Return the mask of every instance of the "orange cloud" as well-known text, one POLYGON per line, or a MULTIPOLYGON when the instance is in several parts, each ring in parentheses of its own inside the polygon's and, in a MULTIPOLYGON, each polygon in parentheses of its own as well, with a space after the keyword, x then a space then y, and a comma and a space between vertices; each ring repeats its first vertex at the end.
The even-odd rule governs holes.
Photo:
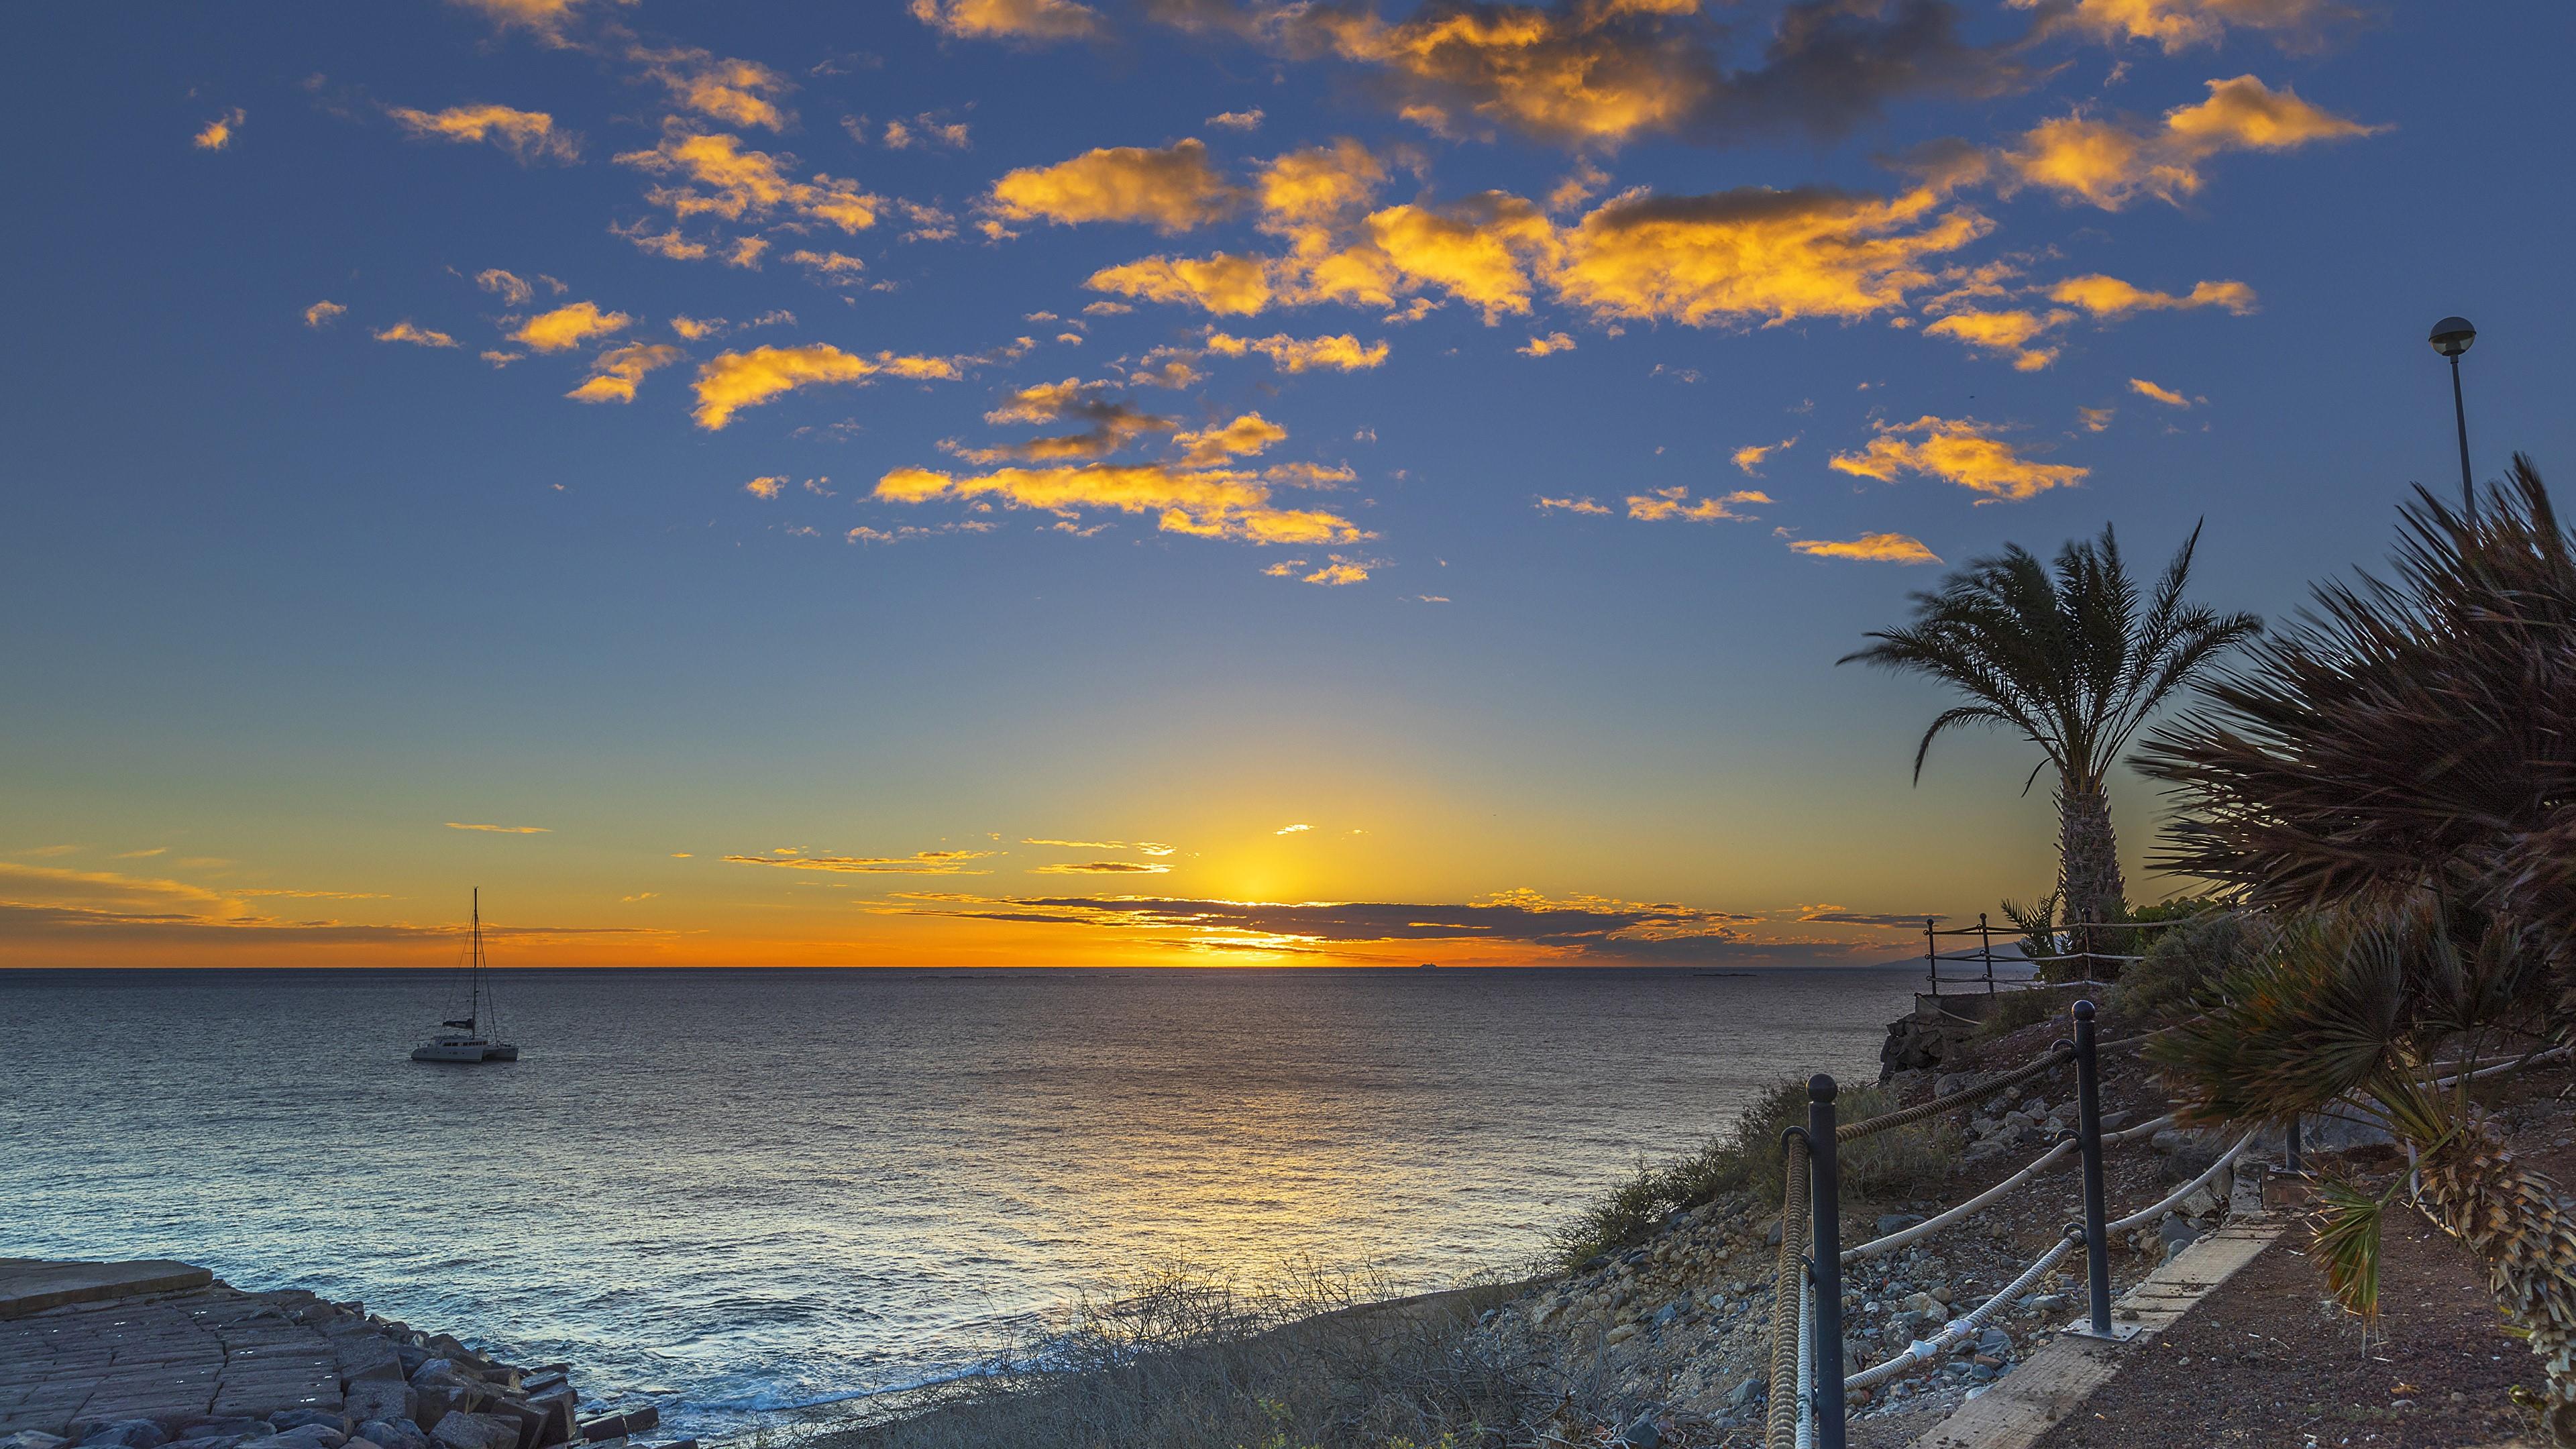
POLYGON ((549 827, 512 826, 484 823, 451 822, 446 822, 447 828, 471 832, 524 835, 551 832, 549 827))
POLYGON ((595 375, 565 395, 569 398, 587 403, 611 402, 631 403, 639 383, 648 372, 679 361, 683 355, 677 347, 664 344, 633 344, 604 352, 594 363, 595 375))
POLYGON ((766 475, 752 478, 744 484, 744 490, 765 501, 773 501, 781 495, 788 481, 784 476, 766 475))
POLYGON ((1756 490, 1738 490, 1720 497, 1689 499, 1687 485, 1676 485, 1641 495, 1633 495, 1626 498, 1627 516, 1634 520, 1709 522, 1728 520, 1742 521, 1750 516, 1732 511, 1735 505, 1774 502, 1768 495, 1756 490))
POLYGON ((1266 228, 1287 229, 1327 223, 1366 208, 1386 179, 1386 168, 1363 144, 1346 136, 1328 144, 1285 153, 1273 159, 1258 175, 1257 193, 1266 228))
POLYGON ((329 325, 347 312, 346 306, 326 299, 315 303, 304 310, 303 319, 308 328, 320 329, 329 325))
POLYGON ((442 332, 418 327, 407 318, 372 334, 375 340, 386 342, 403 342, 426 347, 451 348, 458 346, 453 337, 442 332))
POLYGON ((1017 40, 1043 42, 1090 38, 1104 31, 1098 12, 1070 0, 912 0, 910 11, 915 18, 947 34, 965 38, 1017 40))
POLYGON ((1578 499, 1570 497, 1556 498, 1541 496, 1536 501, 1536 507, 1543 512, 1560 511, 1583 515, 1608 516, 1613 510, 1589 497, 1578 499))
POLYGON ((2257 307, 2254 289, 2238 281, 2202 281, 2187 294, 2175 294, 2139 288, 2123 280, 2098 273, 2066 279, 2052 286, 2048 294, 2051 300, 2078 306, 2097 316, 2118 317, 2137 310, 2167 310, 2216 306, 2238 315, 2250 314, 2257 307))
POLYGON ((696 133, 673 121, 655 149, 620 153, 615 160, 651 175, 682 178, 683 184, 653 187, 646 195, 654 204, 668 208, 680 219, 710 215, 733 221, 763 221, 780 211, 852 233, 874 226, 884 199, 862 191, 854 182, 818 172, 802 182, 788 174, 796 158, 743 147, 738 137, 723 133, 696 133))
POLYGON ((693 415, 699 428, 719 431, 743 408, 758 406, 779 395, 809 385, 857 382, 882 373, 908 379, 955 379, 961 375, 954 361, 881 352, 872 359, 853 354, 826 343, 789 347, 764 346, 747 352, 727 352, 701 365, 693 385, 698 401, 693 415))
POLYGON ((537 352, 548 353, 572 349, 592 338, 613 333, 629 326, 634 319, 621 312, 604 312, 594 303, 581 301, 542 313, 528 319, 507 336, 537 352))
POLYGON ((1834 455, 1827 466, 1844 473, 1892 483, 1903 472, 1934 477, 1988 496, 1983 501, 2020 501, 2056 487, 2078 485, 2090 472, 2082 466, 2036 463, 2024 458, 1975 419, 1947 419, 1926 415, 1906 424, 1878 424, 1878 433, 1861 452, 1834 455))
POLYGON ((2058 347, 2033 348, 2026 345, 2046 331, 2073 319, 2074 313, 2055 309, 2044 315, 2025 310, 1984 311, 1971 309, 1952 313, 1924 326, 1924 335, 1949 337, 1979 350, 2009 357, 2018 371, 2036 371, 2050 366, 2058 356, 2058 347))
POLYGON ((2191 399, 2178 392, 2146 379, 2131 378, 2128 385, 2133 392, 2163 404, 2186 409, 2192 405, 2191 399))
POLYGON ((525 164, 544 159, 567 163, 579 160, 580 138, 575 133, 557 131, 551 114, 488 104, 458 106, 435 112, 395 106, 386 112, 413 137, 469 144, 489 141, 525 164))
POLYGON ((574 19, 584 0, 450 0, 455 4, 480 12, 499 29, 524 28, 534 32, 542 39, 560 45, 562 32, 574 19))
POLYGON ((794 121, 793 115, 777 103, 796 88, 783 75, 756 62, 714 55, 702 49, 683 47, 655 50, 639 46, 629 52, 629 58, 644 63, 644 74, 664 86, 675 104, 729 125, 781 130, 794 121))
POLYGON ((2007 190, 2020 185, 2039 186, 2108 210, 2118 210, 2142 194, 2176 202, 2203 186, 2200 165, 2220 153, 2239 150, 2284 151, 2315 142, 2367 136, 2382 129, 2338 117, 2308 103, 2286 87, 2276 93, 2251 74, 2206 83, 2211 95, 2202 103, 2168 110, 2159 129, 2144 132, 2077 115, 2043 122, 2000 156, 2007 169, 2007 190))
POLYGON ((199 149, 220 151, 228 148, 246 117, 242 109, 235 106, 209 122, 192 136, 192 144, 199 149))
POLYGON ((1222 253, 1202 259, 1153 257, 1096 271, 1085 282, 1088 289, 1159 302, 1193 304, 1215 315, 1253 315, 1270 304, 1272 292, 1266 268, 1260 259, 1222 253))
POLYGON ((1909 292, 1933 284, 1926 262, 1986 235, 1993 223, 1964 208, 1937 213, 1941 194, 1927 186, 1887 199, 1816 188, 1781 191, 1753 188, 1696 196, 1622 195, 1586 216, 1569 236, 1560 295, 1600 317, 1679 321, 1696 326, 1749 322, 1776 325, 1811 316, 1853 320, 1903 306, 1909 292))
MULTIPOLYGON (((2079 0, 2055 19, 2056 27, 2083 31, 2105 40, 2136 40, 2157 44, 2169 55, 2198 45, 2218 46, 2228 26, 2277 32, 2286 45, 2311 43, 2329 22, 2355 13, 2331 0, 2079 0)), ((2017 8, 2038 9, 2045 0, 2009 0, 2017 8)))
POLYGON ((1092 424, 1086 431, 985 448, 966 448, 951 444, 941 445, 968 461, 984 465, 1008 461, 1057 461, 1106 457, 1145 435, 1175 431, 1177 424, 1171 419, 1148 414, 1108 395, 1108 385, 1067 378, 1058 383, 1043 383, 1020 389, 984 417, 989 424, 1044 423, 1078 420, 1092 424))
POLYGON ((1202 468, 1219 466, 1232 457, 1256 454, 1289 436, 1286 430, 1255 412, 1240 415, 1228 423, 1199 430, 1176 433, 1173 441, 1182 451, 1183 465, 1202 468))
POLYGON ((834 873, 926 875, 986 874, 990 871, 968 868, 970 862, 1000 854, 993 851, 965 850, 921 851, 910 857, 860 857, 774 853, 770 855, 725 855, 724 862, 834 873))
POLYGON ((1160 464, 1090 466, 1035 469, 1004 468, 984 475, 961 477, 919 468, 895 469, 880 478, 873 495, 884 502, 919 503, 942 499, 985 500, 1072 517, 1090 509, 1153 515, 1163 532, 1268 544, 1329 544, 1359 541, 1369 536, 1348 519, 1326 511, 1277 508, 1269 489, 1250 473, 1229 469, 1179 469, 1160 464))
POLYGON ((1772 453, 1792 448, 1799 440, 1797 435, 1770 445, 1750 445, 1737 449, 1731 456, 1731 462, 1742 472, 1750 476, 1759 476, 1758 468, 1772 453))
POLYGON ((499 295, 506 304, 514 307, 526 304, 534 295, 533 288, 525 281, 507 270, 492 267, 477 274, 476 283, 481 289, 499 295))
POLYGON ((1543 337, 1533 335, 1527 344, 1514 350, 1520 355, 1538 358, 1576 350, 1577 342, 1568 334, 1558 330, 1543 337))
MULTIPOLYGON (((1432 285, 1481 310, 1487 325, 1496 325, 1503 314, 1527 315, 1535 277, 1553 272, 1561 246, 1555 226, 1537 206, 1518 196, 1491 191, 1443 206, 1402 205, 1374 213, 1366 221, 1366 233, 1376 252, 1404 277, 1406 286, 1432 285)), ((1356 299, 1388 306, 1391 298, 1361 292, 1356 299)))
POLYGON ((1795 540, 1788 545, 1793 551, 1811 556, 1852 560, 1906 564, 1941 563, 1941 559, 1919 541, 1907 535, 1892 533, 1873 533, 1849 540, 1795 540))
POLYGON ((1206 339, 1206 351, 1219 356, 1240 357, 1254 352, 1267 356, 1280 371, 1296 373, 1316 368, 1345 371, 1372 369, 1384 363, 1390 352, 1386 341, 1365 345, 1349 333, 1297 339, 1282 334, 1258 339, 1237 338, 1221 332, 1211 332, 1206 339))
POLYGON ((1162 150, 1137 147, 1098 148, 1053 166, 1015 169, 994 183, 987 202, 995 213, 1010 221, 1046 221, 1051 223, 1130 222, 1149 224, 1168 235, 1225 218, 1243 203, 1244 191, 1225 182, 1212 166, 1203 143, 1191 137, 1162 150))

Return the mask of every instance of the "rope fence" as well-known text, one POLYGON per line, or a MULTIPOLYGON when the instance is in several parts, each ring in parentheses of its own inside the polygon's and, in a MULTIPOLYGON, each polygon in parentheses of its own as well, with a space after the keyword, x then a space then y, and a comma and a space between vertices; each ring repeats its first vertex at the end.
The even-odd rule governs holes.
POLYGON ((2067 922, 2047 928, 2050 944, 2067 943, 2068 948, 2059 953, 2032 955, 2025 949, 1998 957, 1995 948, 1995 936, 2028 939, 2019 928, 1994 928, 1987 913, 1980 912, 1976 927, 1937 928, 1937 917, 1925 917, 1925 959, 1931 996, 1939 998, 1943 983, 1980 983, 1989 996, 2005 990, 2109 985, 2111 980, 2096 980, 2095 963, 2123 965, 2144 960, 2146 956, 2093 949, 2106 933, 2159 930, 2184 923, 2192 917, 2142 922, 2067 922), (2081 960, 2086 965, 2081 980, 2054 982, 1995 977, 1998 962, 2008 967, 2017 962, 2037 966, 2081 960), (1943 951, 1940 941, 1944 938, 1976 938, 1976 946, 1954 951, 1943 951), (1979 966, 1975 973, 1943 972, 1943 964, 1979 966))

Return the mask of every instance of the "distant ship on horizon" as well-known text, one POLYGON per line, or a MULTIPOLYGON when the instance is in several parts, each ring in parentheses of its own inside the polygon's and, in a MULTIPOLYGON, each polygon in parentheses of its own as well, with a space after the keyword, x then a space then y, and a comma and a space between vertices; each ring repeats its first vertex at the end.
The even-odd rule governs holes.
POLYGON ((518 1060, 519 1047, 498 1039, 497 1009, 486 1002, 489 994, 485 979, 485 962, 479 915, 479 886, 472 893, 469 959, 469 1011, 465 1018, 441 1021, 442 1030, 410 1054, 414 1062, 465 1064, 518 1060), (492 1035, 484 1035, 485 1022, 490 1021, 492 1035))

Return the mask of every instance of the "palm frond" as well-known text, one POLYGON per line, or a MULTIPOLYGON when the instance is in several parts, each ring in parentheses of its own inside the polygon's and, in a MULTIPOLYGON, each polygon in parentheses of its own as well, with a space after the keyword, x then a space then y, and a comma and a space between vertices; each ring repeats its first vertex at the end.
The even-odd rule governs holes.
POLYGON ((2316 1184, 2319 1208, 2312 1234, 2312 1247, 2326 1274, 2329 1293, 2340 1306, 2369 1322, 2377 1318, 2383 1226, 2390 1196, 2370 1194, 2351 1182, 2329 1179, 2316 1184))

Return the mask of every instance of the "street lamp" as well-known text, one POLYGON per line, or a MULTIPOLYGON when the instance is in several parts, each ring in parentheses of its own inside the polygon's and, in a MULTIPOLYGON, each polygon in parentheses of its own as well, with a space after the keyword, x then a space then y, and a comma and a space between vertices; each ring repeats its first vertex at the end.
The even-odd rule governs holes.
POLYGON ((2464 508, 2473 513, 2475 506, 2458 359, 2474 342, 2477 333, 2470 322, 2460 316, 2449 316, 2436 323, 2431 330, 2428 340, 2431 346, 2450 361, 2452 375, 2463 487, 2464 508))

